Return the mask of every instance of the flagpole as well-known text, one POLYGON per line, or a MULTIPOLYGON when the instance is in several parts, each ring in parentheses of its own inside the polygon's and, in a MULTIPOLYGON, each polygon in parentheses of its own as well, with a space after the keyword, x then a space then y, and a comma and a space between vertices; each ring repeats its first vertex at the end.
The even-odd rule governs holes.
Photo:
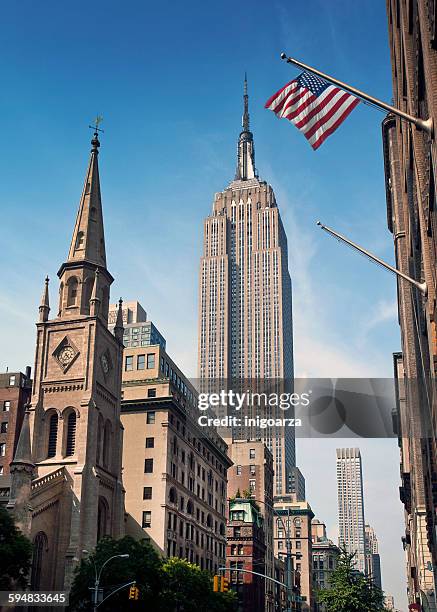
POLYGON ((427 286, 426 282, 421 283, 400 271, 369 252, 340 234, 318 221, 317 224, 322 229, 340 241, 341 241, 352 247, 353 249, 366 256, 371 260, 400 277, 404 279, 419 289, 425 297, 427 294, 427 286))
POLYGON ((364 100, 398 116, 407 121, 414 124, 417 128, 426 132, 433 138, 434 137, 433 118, 431 117, 425 120, 413 116, 403 111, 365 93, 322 72, 295 59, 287 56, 285 53, 281 53, 281 59, 283 59, 287 62, 295 65, 307 71, 311 72, 349 92, 364 100))

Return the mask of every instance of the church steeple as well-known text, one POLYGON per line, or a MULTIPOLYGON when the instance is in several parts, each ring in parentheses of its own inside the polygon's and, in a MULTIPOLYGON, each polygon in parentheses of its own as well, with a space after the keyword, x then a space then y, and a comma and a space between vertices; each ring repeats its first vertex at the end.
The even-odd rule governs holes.
POLYGON ((96 316, 97 311, 101 318, 107 322, 109 307, 109 288, 113 279, 106 266, 105 239, 98 162, 99 146, 98 127, 96 124, 94 134, 91 142, 92 148, 76 219, 67 260, 62 265, 58 273, 61 282, 60 287, 60 295, 59 318, 81 315, 88 316, 96 316), (97 267, 99 271, 98 288, 96 284, 95 273, 97 267), (95 293, 91 304, 92 291, 95 285, 95 293))
POLYGON ((91 142, 92 146, 90 160, 87 171, 69 252, 67 262, 86 261, 106 269, 106 258, 102 209, 98 162, 98 156, 100 144, 97 130, 91 142))
POLYGON ((249 121, 248 89, 247 84, 247 74, 245 74, 244 85, 244 92, 243 96, 244 106, 242 120, 242 131, 239 136, 237 160, 236 180, 244 180, 251 179, 256 177, 254 148, 253 135, 250 130, 249 121))

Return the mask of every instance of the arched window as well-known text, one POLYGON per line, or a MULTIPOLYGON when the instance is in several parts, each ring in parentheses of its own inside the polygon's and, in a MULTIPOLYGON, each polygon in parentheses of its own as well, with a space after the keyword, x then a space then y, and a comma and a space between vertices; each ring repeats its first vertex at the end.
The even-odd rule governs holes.
POLYGON ((66 456, 70 456, 74 455, 75 450, 76 430, 76 413, 74 410, 69 413, 67 420, 67 425, 66 448, 66 456))
POLYGON ((101 464, 102 460, 102 443, 103 437, 104 423, 103 418, 101 414, 99 414, 98 421, 97 438, 96 461, 97 464, 101 464))
POLYGON ((111 428, 111 424, 108 419, 105 424, 104 431, 103 455, 103 463, 104 467, 108 467, 109 465, 111 438, 112 431, 111 428))
POLYGON ((49 422, 48 441, 47 458, 56 456, 57 443, 58 427, 58 415, 55 413, 50 416, 49 422))
POLYGON ((169 501, 172 503, 177 503, 177 495, 176 491, 174 487, 171 487, 169 491, 169 501))
POLYGON ((63 303, 63 293, 64 285, 61 281, 59 289, 59 301, 58 316, 62 315, 61 314, 63 303))
POLYGON ((206 522, 207 526, 208 527, 212 528, 213 524, 212 520, 212 516, 209 514, 208 513, 207 518, 206 522))
POLYGON ((72 277, 68 280, 67 284, 67 288, 68 292, 67 297, 67 306, 72 306, 76 304, 77 298, 78 286, 78 282, 76 278, 72 277))
POLYGON ((48 542, 46 534, 41 531, 37 533, 34 539, 33 546, 33 557, 32 561, 31 582, 31 590, 39 590, 41 581, 41 574, 44 556, 47 551, 48 547, 48 542))
POLYGON ((109 523, 109 508, 106 499, 102 497, 99 497, 98 508, 98 513, 97 522, 98 520, 97 529, 97 541, 104 537, 105 535, 109 535, 108 527, 109 523))
POLYGON ((91 276, 86 279, 84 283, 83 294, 83 310, 85 314, 89 314, 90 310, 90 303, 91 295, 93 290, 94 282, 94 276, 91 276))

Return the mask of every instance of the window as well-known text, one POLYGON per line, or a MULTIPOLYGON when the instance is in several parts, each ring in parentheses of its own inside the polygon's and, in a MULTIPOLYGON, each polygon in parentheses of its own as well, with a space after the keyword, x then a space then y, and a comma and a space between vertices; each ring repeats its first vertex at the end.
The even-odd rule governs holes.
POLYGON ((143 354, 137 356, 137 369, 140 370, 144 370, 145 368, 145 355, 143 354))
POLYGON ((133 356, 126 356, 125 361, 125 371, 132 371, 133 369, 133 356))
POLYGON ((49 458, 54 457, 56 454, 57 441, 58 423, 58 414, 52 414, 49 421, 48 449, 47 456, 49 458))
POLYGON ((254 465, 250 465, 250 473, 251 475, 255 475, 256 471, 256 466, 254 465))
POLYGON ((5 456, 6 444, 4 443, 0 443, 0 456, 5 456))
POLYGON ((0 466, 0 476, 2 476, 4 472, 4 470, 3 466, 0 466))
POLYGON ((301 549, 301 541, 297 540, 296 543, 296 549, 301 549))
POLYGON ((237 475, 241 475, 241 465, 237 465, 236 468, 236 473, 237 475))
POLYGON ((155 424, 155 412, 147 412, 146 421, 147 424, 155 424))
POLYGON ((3 407, 3 411, 9 411, 10 409, 11 402, 9 401, 4 401, 3 407))
POLYGON ((249 487, 251 492, 255 491, 256 485, 256 480, 249 480, 249 487))
POLYGON ((154 437, 147 437, 146 440, 146 448, 154 448, 154 437))
POLYGON ((78 282, 76 278, 72 277, 68 280, 67 285, 67 306, 73 306, 76 304, 78 287, 78 282))
POLYGON ((240 538, 241 536, 241 527, 234 527, 234 538, 240 538))
POLYGON ((153 473, 153 458, 147 458, 149 459, 145 459, 145 465, 144 472, 147 473, 153 473))
POLYGON ((0 426, 0 433, 7 433, 8 423, 6 422, 2 422, 0 426))
POLYGON ((16 377, 15 375, 11 375, 9 378, 9 386, 14 386, 16 381, 16 377))
POLYGON ((255 457, 255 449, 250 449, 249 452, 249 457, 250 459, 254 459, 255 457))
POLYGON ((152 398, 156 397, 156 388, 149 388, 147 393, 147 397, 150 398, 152 398))
POLYGON ((151 511, 143 511, 142 520, 142 527, 145 528, 150 528, 151 526, 151 511))
POLYGON ((148 500, 152 499, 152 487, 144 487, 143 490, 143 500, 148 500))
POLYGON ((155 354, 153 353, 149 354, 147 354, 147 369, 153 369, 155 366, 155 354))
POLYGON ((71 456, 74 454, 75 450, 76 425, 76 414, 73 410, 68 416, 67 425, 67 429, 66 452, 66 456, 71 456))

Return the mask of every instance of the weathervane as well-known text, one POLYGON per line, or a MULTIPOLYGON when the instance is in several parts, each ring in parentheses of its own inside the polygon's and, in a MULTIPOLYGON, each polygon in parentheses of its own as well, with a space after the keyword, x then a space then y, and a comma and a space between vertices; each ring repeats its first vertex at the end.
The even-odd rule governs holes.
POLYGON ((94 121, 94 124, 96 125, 89 125, 90 130, 91 129, 94 129, 96 137, 97 135, 98 137, 98 132, 104 132, 104 130, 100 129, 99 126, 102 121, 103 121, 103 117, 99 115, 97 115, 94 121))

